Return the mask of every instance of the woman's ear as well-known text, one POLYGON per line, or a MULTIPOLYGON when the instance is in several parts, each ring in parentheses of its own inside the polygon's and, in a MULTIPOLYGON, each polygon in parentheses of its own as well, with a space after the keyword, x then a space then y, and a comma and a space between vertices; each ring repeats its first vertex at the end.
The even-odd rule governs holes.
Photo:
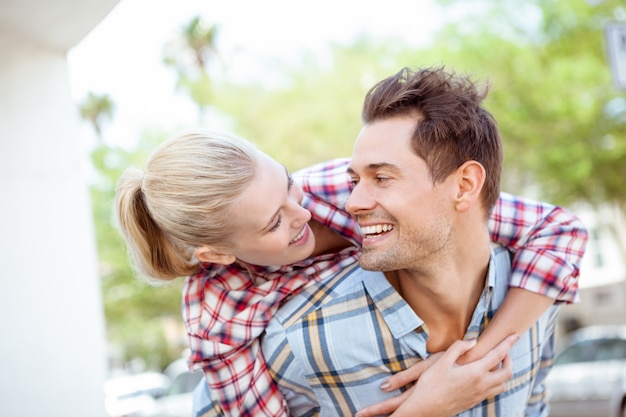
POLYGON ((195 249, 195 254, 197 259, 201 262, 206 262, 224 265, 230 265, 236 261, 236 257, 230 254, 219 252, 212 248, 207 246, 202 246, 195 249))
POLYGON ((478 161, 470 160, 461 165, 457 170, 458 186, 458 192, 456 198, 456 208, 460 211, 465 211, 475 203, 479 199, 485 180, 486 173, 484 168, 478 161))

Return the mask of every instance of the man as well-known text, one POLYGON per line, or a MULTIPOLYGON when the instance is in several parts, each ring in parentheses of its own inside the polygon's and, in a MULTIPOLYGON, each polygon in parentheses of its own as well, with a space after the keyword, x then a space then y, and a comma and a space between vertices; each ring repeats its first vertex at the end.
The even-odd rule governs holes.
MULTIPOLYGON (((284 395, 292 415, 348 415, 399 393, 381 391, 379 386, 388 376, 449 347, 457 340, 477 338, 500 307, 508 291, 511 259, 507 250, 492 245, 487 225, 490 212, 498 196, 502 158, 501 142, 495 121, 480 105, 485 96, 469 79, 447 72, 442 67, 415 71, 405 69, 377 84, 367 95, 363 110, 364 126, 357 139, 348 171, 355 186, 345 208, 356 218, 363 232, 361 266, 347 270, 330 280, 310 286, 283 306, 267 328, 263 349, 268 365, 284 395)), ((509 351, 513 364, 513 376, 503 393, 484 401, 461 414, 488 416, 547 415, 542 384, 553 357, 554 330, 558 307, 553 305, 509 351)), ((446 411, 448 416, 463 410, 455 402, 446 411)), ((396 413, 403 413, 414 403, 408 400, 396 413)), ((426 405, 430 399, 422 394, 421 403, 426 405)), ((413 415, 420 415, 420 408, 410 410, 413 415)))

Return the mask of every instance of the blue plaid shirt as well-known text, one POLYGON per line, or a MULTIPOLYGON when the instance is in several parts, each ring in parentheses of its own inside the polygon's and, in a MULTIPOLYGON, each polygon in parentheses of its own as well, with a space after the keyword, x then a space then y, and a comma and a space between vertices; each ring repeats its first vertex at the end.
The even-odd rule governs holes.
MULTIPOLYGON (((429 356, 426 350, 427 335, 423 322, 393 288, 381 272, 366 271, 355 265, 332 278, 310 286, 283 306, 268 326, 262 348, 271 372, 286 400, 292 416, 351 416, 364 407, 385 400, 400 393, 385 393, 378 387, 387 377, 429 356)), ((464 412, 459 416, 547 416, 548 408, 544 400, 544 378, 551 367, 554 354, 554 336, 558 307, 554 306, 509 350, 515 372, 505 392, 487 400, 464 412)), ((473 315, 465 338, 475 338, 480 334, 505 298, 510 272, 510 257, 506 250, 499 247, 492 250, 487 282, 473 315)))

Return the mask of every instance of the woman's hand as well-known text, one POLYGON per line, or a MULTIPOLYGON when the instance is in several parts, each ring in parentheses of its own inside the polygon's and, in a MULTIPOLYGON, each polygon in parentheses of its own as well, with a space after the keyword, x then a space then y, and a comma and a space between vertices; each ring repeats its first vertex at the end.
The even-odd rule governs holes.
POLYGON ((406 370, 393 375, 380 387, 386 391, 391 391, 417 380, 416 384, 399 396, 365 408, 359 411, 355 416, 366 417, 392 413, 392 417, 402 417, 406 416, 417 417, 434 416, 438 417, 451 416, 470 408, 486 398, 494 396, 505 390, 505 382, 512 377, 512 362, 507 352, 519 338, 517 335, 511 335, 480 359, 465 365, 457 365, 458 358, 471 349, 477 343, 473 341, 456 341, 447 351, 435 354, 406 370))

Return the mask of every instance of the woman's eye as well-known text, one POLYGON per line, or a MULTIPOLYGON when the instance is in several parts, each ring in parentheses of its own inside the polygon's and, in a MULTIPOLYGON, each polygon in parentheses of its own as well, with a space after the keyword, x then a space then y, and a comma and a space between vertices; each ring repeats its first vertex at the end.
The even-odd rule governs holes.
POLYGON ((267 231, 269 232, 273 232, 277 230, 280 226, 282 222, 282 215, 279 215, 277 220, 275 224, 267 231))

